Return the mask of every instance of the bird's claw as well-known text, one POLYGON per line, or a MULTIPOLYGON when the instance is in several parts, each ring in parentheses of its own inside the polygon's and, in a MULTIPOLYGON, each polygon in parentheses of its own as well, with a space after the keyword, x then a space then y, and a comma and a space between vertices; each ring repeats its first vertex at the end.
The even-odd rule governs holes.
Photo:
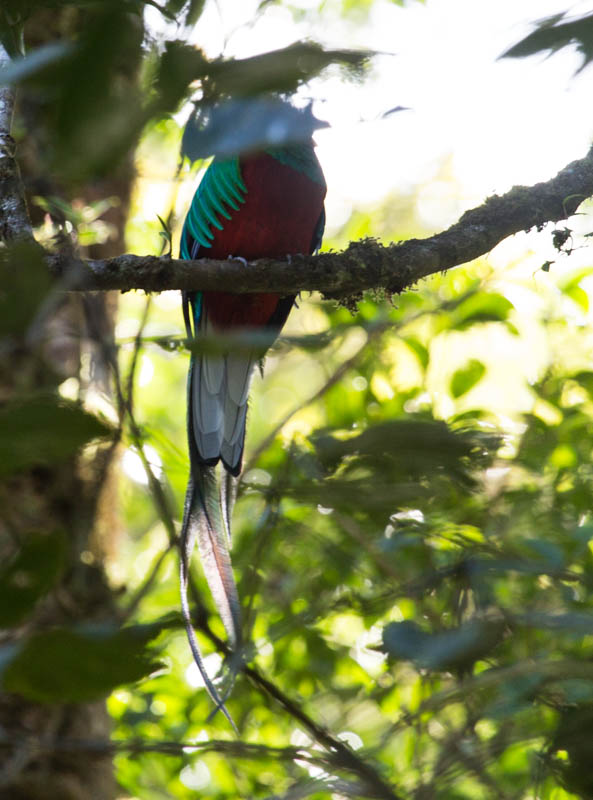
POLYGON ((236 260, 242 262, 242 264, 246 267, 248 267, 248 263, 246 259, 242 257, 238 256, 229 255, 227 260, 236 260))

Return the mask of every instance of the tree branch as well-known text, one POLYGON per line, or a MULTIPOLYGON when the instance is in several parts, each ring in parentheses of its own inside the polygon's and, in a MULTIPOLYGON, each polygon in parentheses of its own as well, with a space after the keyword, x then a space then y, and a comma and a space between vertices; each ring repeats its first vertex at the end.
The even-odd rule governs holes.
POLYGON ((49 267, 57 277, 64 278, 66 287, 72 290, 132 290, 159 291, 170 289, 215 291, 296 293, 301 290, 320 291, 331 296, 354 294, 366 289, 384 289, 391 293, 399 293, 424 277, 470 261, 485 254, 510 235, 564 219, 575 213, 580 204, 593 194, 593 147, 586 156, 569 164, 550 180, 529 187, 517 186, 502 196, 493 195, 478 207, 468 211, 449 229, 432 237, 383 246, 372 238, 352 243, 341 253, 324 253, 314 256, 296 255, 286 262, 263 258, 246 266, 238 259, 186 261, 164 257, 126 255, 104 260, 77 260, 65 255, 48 255, 49 267))
MULTIPOLYGON (((8 242, 19 239, 27 239, 32 240, 33 237, 25 200, 20 172, 15 157, 15 143, 11 133, 15 99, 13 87, 0 85, 0 241, 8 242)), ((9 65, 11 58, 0 41, 0 69, 9 65)))

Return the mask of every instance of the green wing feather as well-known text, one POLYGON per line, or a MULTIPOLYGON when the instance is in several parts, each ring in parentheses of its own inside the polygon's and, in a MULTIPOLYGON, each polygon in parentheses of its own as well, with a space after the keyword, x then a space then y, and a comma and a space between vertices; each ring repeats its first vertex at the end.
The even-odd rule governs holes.
POLYGON ((202 247, 210 248, 214 237, 212 227, 222 231, 221 217, 230 219, 229 209, 238 210, 245 201, 247 190, 240 173, 239 158, 224 160, 213 160, 198 187, 185 221, 181 242, 181 257, 187 259, 191 258, 187 242, 187 233, 202 247))

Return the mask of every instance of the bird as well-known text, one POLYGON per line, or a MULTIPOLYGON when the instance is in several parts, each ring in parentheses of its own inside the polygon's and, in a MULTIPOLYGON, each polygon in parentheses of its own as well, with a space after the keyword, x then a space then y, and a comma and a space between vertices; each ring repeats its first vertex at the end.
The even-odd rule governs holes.
MULTIPOLYGON (((266 333, 265 347, 255 344, 237 349, 195 348, 191 353, 187 384, 187 430, 190 467, 180 538, 180 576, 182 615, 192 653, 210 697, 234 728, 234 723, 218 691, 207 673, 191 620, 188 596, 189 567, 194 545, 198 544, 203 570, 236 660, 243 657, 240 604, 230 557, 231 520, 236 481, 242 470, 249 388, 253 370, 284 325, 296 298, 275 293, 234 294, 223 284, 218 291, 182 293, 184 319, 188 338, 193 341, 244 331, 266 333)), ((261 257, 282 260, 294 255, 318 251, 324 233, 326 182, 311 139, 291 142, 232 157, 214 157, 195 192, 182 229, 180 253, 182 259, 210 258, 219 259, 238 258, 246 264, 261 257)))

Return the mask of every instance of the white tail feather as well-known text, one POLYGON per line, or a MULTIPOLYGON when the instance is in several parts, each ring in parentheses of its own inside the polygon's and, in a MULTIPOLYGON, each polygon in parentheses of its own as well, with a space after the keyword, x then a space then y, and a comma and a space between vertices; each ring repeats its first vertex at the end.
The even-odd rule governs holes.
MULTIPOLYGON (((220 456, 233 471, 239 467, 243 449, 248 396, 252 372, 257 359, 254 354, 236 353, 232 352, 223 354, 205 352, 194 356, 192 396, 192 411, 195 442, 199 456, 206 461, 212 461, 220 456)), ((211 333, 213 329, 205 311, 200 324, 200 335, 211 333)))

